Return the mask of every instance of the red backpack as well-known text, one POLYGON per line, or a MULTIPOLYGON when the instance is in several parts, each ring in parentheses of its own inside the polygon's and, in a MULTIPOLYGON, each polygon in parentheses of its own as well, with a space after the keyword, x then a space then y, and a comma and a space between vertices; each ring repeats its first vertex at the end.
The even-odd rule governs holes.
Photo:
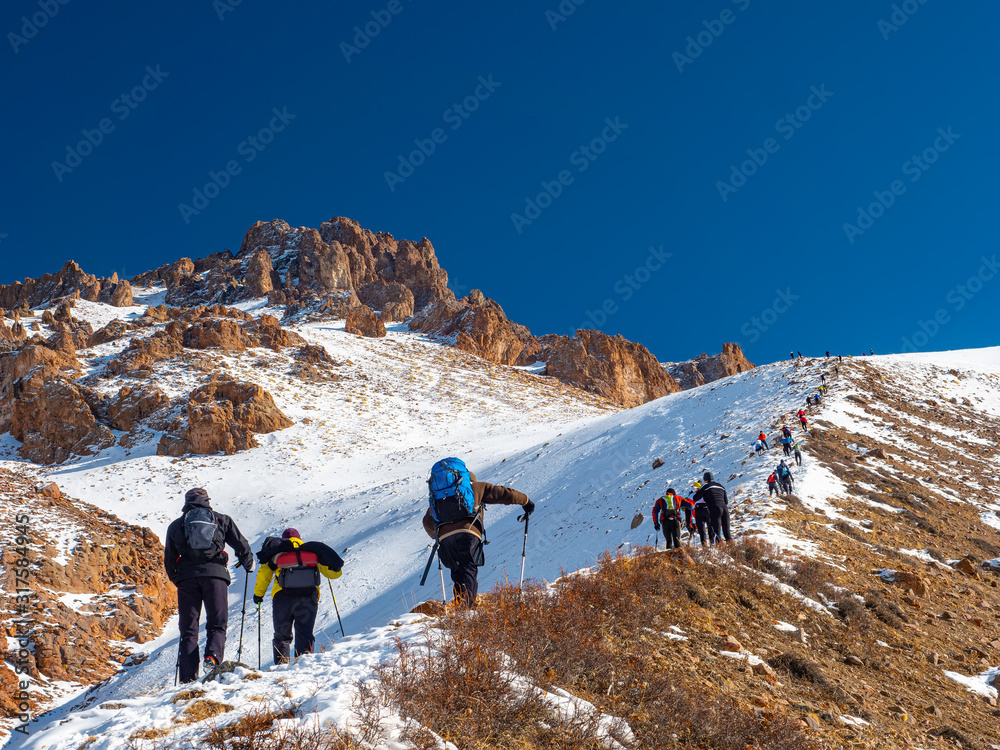
POLYGON ((273 560, 278 569, 277 580, 278 584, 282 590, 291 590, 294 594, 295 590, 310 590, 320 584, 319 562, 316 553, 296 551, 278 554, 273 560))

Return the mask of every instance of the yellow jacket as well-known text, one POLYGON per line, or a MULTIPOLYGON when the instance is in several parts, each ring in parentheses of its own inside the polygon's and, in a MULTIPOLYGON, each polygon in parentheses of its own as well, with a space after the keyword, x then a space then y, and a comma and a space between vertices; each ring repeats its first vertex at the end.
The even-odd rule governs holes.
MULTIPOLYGON (((270 563, 260 564, 256 580, 254 591, 254 595, 262 597, 266 594, 268 587, 274 578, 272 590, 272 597, 282 589, 274 577, 277 568, 272 568, 270 563)), ((340 572, 335 572, 323 565, 317 565, 318 569, 322 575, 329 579, 334 579, 338 578, 343 574, 340 572)), ((296 549, 303 544, 303 540, 291 536, 290 540, 296 549)), ((321 594, 320 587, 317 585, 317 591, 321 594)))

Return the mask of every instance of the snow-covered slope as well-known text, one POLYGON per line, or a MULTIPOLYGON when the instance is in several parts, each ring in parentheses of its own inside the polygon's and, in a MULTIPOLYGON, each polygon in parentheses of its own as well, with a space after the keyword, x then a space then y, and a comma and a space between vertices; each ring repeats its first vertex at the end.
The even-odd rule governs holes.
MULTIPOLYGON (((797 492, 806 505, 836 512, 829 499, 845 491, 836 476, 809 461, 809 441, 793 416, 834 365, 833 359, 778 363, 663 398, 628 411, 617 411, 562 384, 515 368, 498 367, 397 327, 384 340, 361 339, 345 333, 341 324, 325 322, 296 327, 309 341, 322 344, 341 365, 339 381, 309 383, 287 378, 287 356, 264 350, 217 358, 217 367, 266 387, 296 426, 261 438, 262 447, 236 456, 175 459, 155 456, 155 440, 138 449, 113 448, 96 457, 52 470, 51 477, 71 493, 161 534, 179 511, 185 489, 206 486, 217 509, 233 516, 256 549, 265 536, 295 525, 305 536, 333 543, 346 559, 345 576, 336 583, 337 600, 348 634, 379 627, 409 611, 417 602, 440 594, 434 578, 424 590, 416 585, 429 548, 419 522, 426 505, 424 480, 432 461, 451 454, 464 458, 482 480, 519 488, 537 502, 527 549, 527 576, 546 579, 593 563, 602 551, 651 542, 651 524, 630 529, 634 513, 647 513, 654 499, 671 485, 684 492, 707 469, 728 487, 739 529, 756 528, 787 546, 811 547, 766 518, 779 504, 768 501, 765 480, 777 461, 776 449, 761 458, 752 455, 751 442, 761 429, 772 436, 786 422, 802 440, 807 465, 796 471, 797 492)), ((917 389, 924 381, 939 398, 978 399, 982 409, 999 415, 1000 349, 967 352, 865 358, 865 366, 894 373, 917 389), (947 372, 956 367, 968 374, 960 382, 947 372)), ((176 640, 168 629, 147 662, 97 691, 90 702, 127 701, 172 683, 176 640)), ((522 540, 514 509, 496 508, 487 515, 490 544, 481 578, 482 591, 519 572, 522 540)), ((875 424, 869 414, 855 410, 847 382, 818 410, 823 419, 852 426, 875 424)), ((239 635, 242 575, 237 575, 230 597, 230 655, 239 635)), ((110 725, 92 708, 79 730, 60 729, 66 748, 86 737, 85 728, 110 725)), ((158 384, 172 395, 188 392, 195 381, 180 370, 158 384)), ((328 605, 317 624, 321 644, 334 639, 336 615, 328 605)), ((251 645, 257 638, 256 622, 248 617, 244 638, 251 645)), ((48 734, 39 732, 26 747, 46 747, 48 734)), ((114 352, 102 350, 89 365, 95 367, 114 352)), ((270 642, 270 625, 266 616, 261 639, 270 642)), ((112 747, 110 736, 92 747, 112 747)))

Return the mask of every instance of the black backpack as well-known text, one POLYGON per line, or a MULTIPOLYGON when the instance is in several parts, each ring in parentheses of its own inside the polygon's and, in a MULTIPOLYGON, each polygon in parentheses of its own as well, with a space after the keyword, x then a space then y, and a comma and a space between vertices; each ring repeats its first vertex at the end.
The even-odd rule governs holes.
POLYGON ((224 551, 224 535, 219 525, 218 517, 210 508, 196 507, 184 513, 183 518, 183 524, 185 547, 182 553, 185 558, 196 563, 205 563, 212 560, 224 551))

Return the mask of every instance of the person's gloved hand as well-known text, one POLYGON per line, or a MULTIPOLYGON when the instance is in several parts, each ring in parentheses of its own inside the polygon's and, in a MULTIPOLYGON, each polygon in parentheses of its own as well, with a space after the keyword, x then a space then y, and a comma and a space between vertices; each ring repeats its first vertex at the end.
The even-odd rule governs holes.
POLYGON ((264 599, 264 597, 263 596, 259 596, 255 594, 253 597, 253 602, 258 605, 262 604, 264 599))
POLYGON ((254 568, 254 557, 251 555, 249 555, 241 560, 240 561, 240 566, 244 568, 247 573, 253 572, 254 568))
POLYGON ((657 532, 658 531, 660 530, 660 526, 659 523, 655 523, 654 521, 654 528, 657 532))
POLYGON ((533 501, 529 500, 523 507, 524 514, 529 517, 533 513, 535 509, 535 505, 533 501))

